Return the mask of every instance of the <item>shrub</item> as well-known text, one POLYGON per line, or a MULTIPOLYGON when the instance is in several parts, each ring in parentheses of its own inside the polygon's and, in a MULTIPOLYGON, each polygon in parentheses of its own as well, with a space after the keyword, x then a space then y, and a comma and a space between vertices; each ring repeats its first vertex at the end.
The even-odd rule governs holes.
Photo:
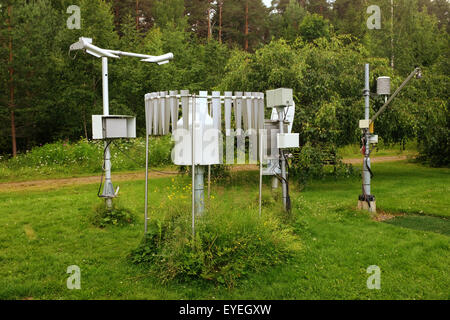
POLYGON ((135 219, 134 214, 130 210, 123 207, 115 200, 111 208, 107 208, 103 199, 94 209, 94 214, 92 218, 92 223, 96 226, 103 228, 109 225, 114 225, 121 226, 132 223, 135 219))
POLYGON ((294 158, 292 161, 289 173, 301 184, 305 184, 310 180, 314 178, 323 178, 328 175, 331 175, 335 177, 351 177, 357 174, 352 165, 343 163, 341 158, 338 156, 337 149, 333 146, 329 146, 327 147, 322 145, 314 146, 310 143, 306 143, 300 150, 301 151, 294 152, 294 158), (333 170, 329 170, 331 165, 333 170))
POLYGON ((449 139, 450 117, 448 107, 448 101, 441 101, 430 101, 423 108, 421 115, 423 119, 418 127, 418 138, 419 160, 433 167, 445 167, 450 165, 450 143, 449 139))
POLYGON ((130 255, 131 261, 138 264, 143 264, 163 282, 174 280, 185 281, 195 279, 201 279, 232 287, 240 279, 254 272, 259 272, 270 266, 287 262, 292 253, 300 249, 299 240, 294 234, 291 227, 282 223, 280 219, 273 214, 266 211, 261 219, 255 210, 237 210, 229 211, 216 208, 207 212, 196 220, 196 235, 192 236, 189 207, 186 202, 175 207, 161 206, 158 216, 149 222, 148 231, 141 243, 130 255))
MULTIPOLYGON (((77 142, 61 141, 33 148, 33 149, 14 158, 4 159, 0 162, 0 170, 5 176, 12 175, 17 175, 20 170, 24 176, 31 172, 45 175, 54 172, 83 173, 94 173, 101 172, 103 159, 104 141, 88 141, 83 139, 77 142)), ((141 138, 129 140, 114 140, 110 145, 112 164, 112 170, 132 170, 145 168, 145 139, 141 138)), ((172 164, 171 157, 172 143, 169 136, 162 137, 152 137, 149 142, 149 162, 150 166, 164 166, 172 164)))

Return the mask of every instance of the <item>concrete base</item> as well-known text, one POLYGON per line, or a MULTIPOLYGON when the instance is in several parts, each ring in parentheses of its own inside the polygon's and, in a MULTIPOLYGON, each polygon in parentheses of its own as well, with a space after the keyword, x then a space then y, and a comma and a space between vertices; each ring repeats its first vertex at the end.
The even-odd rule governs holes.
POLYGON ((372 213, 376 213, 376 201, 370 201, 370 208, 369 206, 367 202, 368 201, 363 201, 359 200, 358 203, 357 209, 361 210, 365 210, 368 211, 372 213))

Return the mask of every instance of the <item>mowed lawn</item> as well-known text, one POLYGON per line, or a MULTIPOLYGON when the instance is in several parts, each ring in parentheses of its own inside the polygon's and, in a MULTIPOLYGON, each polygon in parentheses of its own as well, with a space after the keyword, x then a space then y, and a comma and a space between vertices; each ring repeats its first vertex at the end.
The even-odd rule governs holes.
MULTIPOLYGON (((311 182, 301 193, 293 182, 291 188, 295 232, 299 234, 302 250, 286 263, 240 280, 234 288, 228 288, 204 281, 160 283, 141 266, 132 265, 126 257, 141 241, 143 232, 144 181, 119 182, 121 203, 135 212, 139 220, 131 226, 100 229, 92 225, 89 219, 97 202, 97 184, 66 187, 59 190, 0 192, 0 299, 328 299, 450 299, 450 293, 450 208, 450 169, 435 169, 404 161, 401 162, 373 164, 373 193, 377 199, 377 207, 384 215, 395 214, 395 218, 380 222, 375 220, 367 213, 355 210, 361 187, 360 178, 327 179, 311 182), (81 269, 81 290, 70 290, 66 288, 67 266, 78 265, 81 269), (366 271, 373 264, 381 269, 381 290, 368 290, 366 283, 369 276, 366 271)), ((212 184, 213 203, 230 209, 253 208, 258 215, 258 172, 236 172, 228 183, 212 184)), ((160 203, 178 205, 167 200, 173 183, 189 185, 190 179, 185 177, 151 179, 150 194, 151 211, 157 211, 160 203)), ((267 197, 270 193, 270 180, 265 181, 264 192, 267 197)))

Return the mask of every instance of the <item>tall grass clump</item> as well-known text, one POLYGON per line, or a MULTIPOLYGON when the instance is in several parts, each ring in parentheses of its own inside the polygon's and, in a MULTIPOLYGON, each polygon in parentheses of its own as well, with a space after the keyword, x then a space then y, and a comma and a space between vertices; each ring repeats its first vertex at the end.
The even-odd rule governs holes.
POLYGON ((101 228, 105 228, 109 225, 122 226, 133 223, 135 220, 135 216, 132 211, 122 205, 116 200, 112 204, 111 208, 107 208, 103 199, 94 208, 94 213, 91 218, 92 223, 96 226, 101 228))
POLYGON ((269 212, 264 212, 263 216, 259 217, 257 210, 246 208, 226 209, 223 205, 219 207, 212 204, 202 216, 197 216, 195 232, 192 236, 190 206, 188 201, 178 198, 172 194, 171 199, 172 207, 167 203, 163 203, 155 210, 151 214, 147 232, 137 249, 133 250, 129 257, 133 263, 145 265, 157 277, 163 282, 172 281, 187 281, 195 279, 200 279, 229 287, 234 286, 238 280, 247 276, 251 273, 261 272, 272 266, 287 262, 293 253, 300 250, 300 241, 293 231, 292 227, 282 222, 279 217, 269 212), (173 200, 178 204, 173 206, 173 200))

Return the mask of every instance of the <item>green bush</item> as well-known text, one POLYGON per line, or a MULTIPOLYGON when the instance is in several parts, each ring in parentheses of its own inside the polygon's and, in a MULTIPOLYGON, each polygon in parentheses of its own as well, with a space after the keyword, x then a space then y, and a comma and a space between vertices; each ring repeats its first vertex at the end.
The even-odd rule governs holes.
POLYGON ((300 249, 299 239, 295 236, 291 227, 282 223, 280 218, 272 213, 265 212, 261 218, 255 210, 234 210, 230 211, 217 208, 211 208, 196 220, 196 235, 192 237, 189 203, 178 201, 179 205, 170 207, 162 204, 155 217, 149 222, 148 231, 138 248, 130 254, 131 261, 138 264, 144 264, 163 282, 174 280, 185 281, 195 279, 201 279, 232 287, 240 279, 254 272, 259 272, 270 266, 286 262, 292 253, 300 249))
POLYGON ((323 145, 314 146, 308 142, 298 151, 293 153, 294 157, 291 162, 290 167, 290 175, 294 177, 296 181, 303 185, 313 178, 323 178, 328 175, 331 175, 335 177, 351 177, 357 174, 356 172, 351 164, 344 164, 335 147, 323 145))
POLYGON ((111 208, 107 208, 105 202, 102 200, 94 209, 94 214, 92 217, 92 223, 98 227, 103 228, 109 225, 114 225, 121 226, 129 224, 134 222, 135 218, 134 214, 128 209, 123 207, 115 200, 111 208))
MULTIPOLYGON (((76 142, 61 141, 33 148, 33 149, 14 158, 4 159, 0 159, 0 175, 4 177, 20 175, 28 175, 31 173, 39 175, 47 175, 61 172, 74 174, 81 173, 97 173, 102 171, 104 141, 88 141, 84 139, 76 142)), ((141 169, 145 168, 145 139, 141 138, 129 140, 114 140, 110 146, 112 165, 112 170, 117 171, 141 169)), ((166 166, 171 164, 171 157, 172 143, 170 136, 162 137, 151 137, 149 143, 149 162, 150 166, 166 166)))
POLYGON ((450 165, 450 143, 449 139, 450 117, 448 110, 448 103, 441 102, 440 105, 433 105, 434 108, 429 108, 424 111, 425 117, 424 115, 425 120, 418 133, 419 151, 420 153, 419 160, 434 167, 444 167, 450 165))

